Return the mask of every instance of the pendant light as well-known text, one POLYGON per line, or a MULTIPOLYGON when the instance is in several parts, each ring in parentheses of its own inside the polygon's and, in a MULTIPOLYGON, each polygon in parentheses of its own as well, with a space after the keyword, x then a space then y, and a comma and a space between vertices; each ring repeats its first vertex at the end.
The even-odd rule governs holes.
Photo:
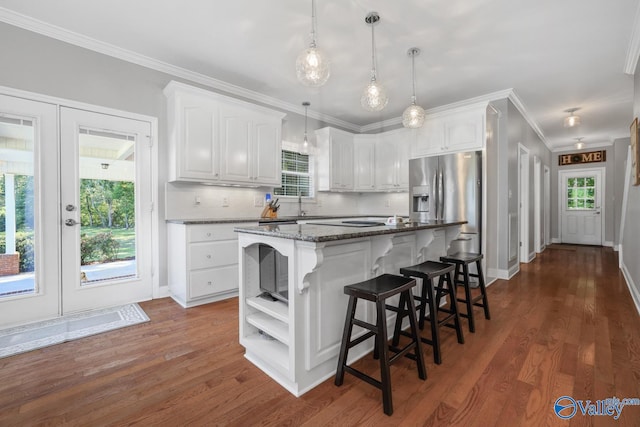
POLYGON ((415 47, 409 49, 407 53, 410 58, 411 56, 412 64, 412 85, 413 89, 412 96, 412 104, 404 110, 402 117, 403 119, 402 123, 404 127, 413 129, 422 127, 425 120, 425 112, 423 108, 416 104, 415 74, 415 56, 420 55, 420 49, 415 47))
POLYGON ((296 62, 296 72, 298 80, 305 86, 314 87, 319 87, 324 85, 327 81, 330 75, 330 62, 324 52, 316 47, 316 19, 315 0, 312 0, 312 19, 311 42, 308 48, 304 49, 298 56, 296 62))
POLYGON ((579 110, 581 108, 571 108, 563 111, 569 113, 569 116, 564 119, 564 127, 568 127, 568 128, 577 126, 581 124, 581 120, 580 116, 575 115, 575 111, 579 110))
POLYGON ((307 120, 308 114, 307 114, 310 104, 307 100, 301 104, 304 106, 305 110, 305 116, 304 135, 302 149, 302 154, 308 154, 309 148, 308 138, 307 133, 307 120))
POLYGON ((379 22, 380 18, 378 12, 370 12, 365 18, 366 23, 371 26, 372 40, 372 63, 371 78, 370 82, 363 92, 361 99, 361 105, 365 110, 375 112, 383 110, 388 103, 388 99, 385 88, 377 81, 375 54, 375 49, 374 26, 379 22))

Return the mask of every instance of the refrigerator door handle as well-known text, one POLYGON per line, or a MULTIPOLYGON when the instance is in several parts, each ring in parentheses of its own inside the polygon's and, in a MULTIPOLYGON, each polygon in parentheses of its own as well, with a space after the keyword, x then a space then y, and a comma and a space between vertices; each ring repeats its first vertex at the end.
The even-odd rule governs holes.
POLYGON ((439 171, 438 184, 438 206, 437 219, 443 219, 444 211, 444 194, 443 175, 442 170, 439 171))

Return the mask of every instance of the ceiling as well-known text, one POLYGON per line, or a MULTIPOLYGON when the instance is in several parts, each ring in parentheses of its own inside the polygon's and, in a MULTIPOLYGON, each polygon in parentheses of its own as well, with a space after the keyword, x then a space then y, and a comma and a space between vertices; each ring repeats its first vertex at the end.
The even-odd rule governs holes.
POLYGON ((575 137, 582 137, 587 148, 628 136, 633 112, 633 77, 626 73, 637 60, 638 14, 640 0, 527 0, 317 0, 318 44, 331 58, 331 77, 323 88, 306 88, 296 81, 294 64, 297 54, 309 44, 311 0, 160 1, 156 0, 58 0, 49 2, 34 0, 0 0, 0 20, 125 58, 141 57, 139 63, 177 67, 218 88, 228 84, 259 94, 259 100, 301 113, 303 100, 311 102, 310 117, 328 116, 352 129, 373 129, 375 123, 396 124, 411 98, 411 63, 406 50, 415 46, 423 52, 416 58, 417 102, 428 109, 512 88, 530 119, 551 149, 571 148, 575 137), (358 101, 371 73, 371 29, 363 21, 368 12, 376 10, 382 19, 375 28, 378 79, 386 88, 391 101, 381 113, 363 111, 358 101), (583 123, 576 129, 563 128, 564 110, 577 107, 583 123))

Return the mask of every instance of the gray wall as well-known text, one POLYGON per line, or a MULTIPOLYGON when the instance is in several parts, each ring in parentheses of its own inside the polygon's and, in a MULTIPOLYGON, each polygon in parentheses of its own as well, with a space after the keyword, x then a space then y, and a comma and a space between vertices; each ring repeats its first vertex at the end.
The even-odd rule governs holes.
MULTIPOLYGON (((171 80, 185 80, 53 39, 0 22, 0 51, 2 55, 2 64, 0 68, 0 85, 80 102, 151 116, 158 118, 158 151, 159 155, 157 216, 159 221, 160 266, 166 266, 165 189, 167 165, 166 101, 162 91, 171 80)), ((288 112, 283 123, 283 140, 302 140, 304 129, 304 116, 288 112)), ((314 138, 313 130, 327 125, 313 119, 308 119, 309 137, 314 138)), ((166 285, 166 267, 161 267, 159 281, 161 285, 166 285)), ((227 191, 217 188, 210 191, 227 191)), ((196 86, 200 85, 185 81, 196 86)))
POLYGON ((620 242, 620 234, 622 211, 622 206, 624 190, 627 153, 630 142, 630 138, 615 139, 613 146, 615 159, 614 162, 616 166, 614 180, 614 210, 613 214, 614 228, 614 248, 618 246, 620 242))
MULTIPOLYGON (((637 218, 640 218, 640 186, 634 186, 630 183, 628 187, 627 200, 624 229, 621 238, 621 242, 622 266, 631 291, 633 295, 639 312, 640 312, 640 222, 637 218)), ((634 109, 633 116, 637 118, 640 114, 640 72, 637 68, 634 78, 634 109)))
MULTIPOLYGON (((534 158, 538 157, 542 165, 550 166, 551 158, 551 152, 534 131, 513 103, 507 99, 491 102, 492 106, 499 111, 499 116, 497 130, 497 139, 494 144, 487 144, 487 158, 492 160, 487 162, 488 210, 495 210, 496 225, 490 229, 496 234, 488 238, 495 242, 497 255, 497 262, 495 266, 488 266, 488 268, 495 268, 504 275, 517 270, 519 263, 519 253, 514 259, 510 259, 509 248, 509 214, 519 223, 518 210, 519 199, 518 176, 519 172, 518 161, 519 142, 529 150, 529 166, 530 174, 529 189, 529 242, 528 253, 534 253, 534 158)), ((541 174, 540 183, 541 189, 543 184, 543 177, 541 174)))

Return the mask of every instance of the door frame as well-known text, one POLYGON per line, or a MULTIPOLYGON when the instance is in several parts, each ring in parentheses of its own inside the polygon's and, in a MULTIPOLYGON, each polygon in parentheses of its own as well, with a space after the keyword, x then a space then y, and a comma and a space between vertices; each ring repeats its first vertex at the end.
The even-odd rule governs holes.
POLYGON ((563 175, 570 173, 590 173, 594 171, 599 171, 601 176, 600 189, 600 225, 601 229, 600 242, 600 246, 602 246, 605 239, 604 232, 605 234, 606 190, 605 192, 606 184, 606 167, 592 167, 590 168, 582 168, 559 170, 557 178, 558 184, 558 222, 559 238, 562 244, 562 219, 564 203, 564 182, 563 175))
MULTIPOLYGON (((158 148, 158 118, 153 116, 121 110, 42 94, 13 88, 5 86, 0 86, 0 94, 22 98, 34 101, 47 103, 55 105, 59 117, 59 107, 67 107, 142 121, 150 122, 151 134, 149 140, 151 147, 151 161, 152 165, 151 178, 151 197, 152 205, 151 226, 151 236, 154 240, 151 245, 151 259, 153 299, 168 296, 168 289, 160 290, 159 274, 160 256, 160 248, 162 241, 159 231, 160 225, 158 206, 159 195, 158 178, 159 165, 158 148)), ((60 149, 59 131, 56 137, 57 149, 58 153, 60 149)), ((60 203, 60 195, 58 190, 58 206, 60 203)))
POLYGON ((542 230, 542 206, 541 183, 541 162, 539 157, 534 155, 534 249, 536 253, 540 253, 542 250, 542 240, 541 236, 542 230))
POLYGON ((526 263, 530 262, 529 253, 529 195, 530 191, 529 178, 529 160, 530 152, 522 143, 518 143, 518 190, 519 198, 518 202, 519 234, 519 262, 526 263))
POLYGON ((543 199, 544 203, 544 248, 551 244, 551 234, 550 230, 551 212, 551 177, 550 168, 546 165, 544 165, 544 195, 543 199))

